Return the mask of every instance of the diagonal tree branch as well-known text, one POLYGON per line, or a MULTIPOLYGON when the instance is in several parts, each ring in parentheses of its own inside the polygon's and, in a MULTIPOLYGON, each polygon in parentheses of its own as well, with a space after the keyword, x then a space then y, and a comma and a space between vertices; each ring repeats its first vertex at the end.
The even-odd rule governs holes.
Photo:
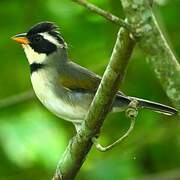
POLYGON ((180 110, 180 65, 177 60, 164 37, 159 27, 156 19, 147 0, 136 1, 132 0, 121 0, 124 9, 129 22, 131 26, 135 28, 135 32, 139 35, 139 43, 142 50, 146 53, 148 62, 164 89, 167 95, 178 110, 180 110))
POLYGON ((118 17, 100 8, 89 2, 85 0, 71 0, 77 3, 82 6, 83 6, 89 10, 99 15, 112 22, 123 27, 129 31, 129 32, 133 32, 133 31, 130 25, 122 19, 121 19, 118 17))
POLYGON ((132 51, 136 43, 131 39, 127 30, 121 28, 118 34, 117 40, 109 63, 104 74, 101 82, 97 92, 86 117, 84 122, 83 122, 81 130, 79 132, 72 140, 69 144, 63 156, 58 165, 57 169, 56 174, 52 180, 58 180, 62 179, 65 180, 74 179, 76 175, 81 167, 87 155, 91 148, 92 144, 92 138, 98 134, 105 118, 110 109, 113 102, 115 96, 118 90, 119 85, 122 81, 124 76, 127 69, 128 62, 132 53, 132 51))
MULTIPOLYGON (((135 43, 130 37, 129 32, 125 29, 121 29, 118 34, 117 40, 109 63, 104 74, 101 82, 97 92, 84 122, 83 122, 81 130, 79 132, 72 140, 69 144, 64 154, 57 167, 56 174, 53 179, 56 180, 64 179, 62 180, 74 179, 76 175, 81 167, 87 155, 91 148, 92 144, 92 138, 99 133, 104 120, 111 107, 116 93, 117 93, 118 87, 123 78, 127 68, 128 62, 132 53, 135 43)), ((156 61, 156 57, 159 62, 163 62, 158 59, 162 58, 167 58, 166 56, 171 59, 170 61, 166 60, 166 62, 170 62, 173 61, 173 63, 165 63, 167 65, 172 66, 172 69, 175 68, 175 73, 179 79, 179 70, 178 65, 173 55, 163 37, 158 27, 150 9, 149 2, 144 0, 140 1, 128 0, 122 0, 122 3, 128 18, 130 24, 136 28, 136 33, 140 33, 140 44, 143 50, 148 53, 151 60, 155 58, 156 61), (166 50, 168 51, 168 53, 160 52, 166 50), (134 20, 134 12, 136 17, 134 20), (158 45, 153 46, 153 43, 158 45), (160 40, 160 43, 157 41, 160 40)), ((82 5, 91 10, 93 6, 87 6, 87 2, 84 0, 74 0, 82 5)), ((175 82, 178 86, 179 80, 173 80, 173 86, 175 82)), ((164 79, 169 79, 172 83, 172 76, 167 76, 169 77, 164 79)), ((162 79, 162 74, 158 70, 158 74, 162 79)), ((99 14, 94 8, 93 11, 99 14)), ((176 101, 172 98, 174 103, 176 101)), ((166 86, 163 87, 167 90, 166 86)), ((164 74, 167 71, 163 71, 164 74)))
POLYGON ((7 108, 7 107, 15 105, 23 102, 34 98, 35 96, 34 92, 31 90, 18 94, 14 95, 7 98, 3 99, 0 100, 0 109, 7 108))

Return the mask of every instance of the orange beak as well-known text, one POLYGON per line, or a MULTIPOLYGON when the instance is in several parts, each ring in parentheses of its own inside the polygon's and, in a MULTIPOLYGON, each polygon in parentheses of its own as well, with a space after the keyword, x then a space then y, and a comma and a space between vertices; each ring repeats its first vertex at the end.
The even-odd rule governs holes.
POLYGON ((23 34, 19 34, 12 37, 12 39, 18 43, 23 44, 29 44, 30 42, 26 36, 26 33, 21 33, 23 34))

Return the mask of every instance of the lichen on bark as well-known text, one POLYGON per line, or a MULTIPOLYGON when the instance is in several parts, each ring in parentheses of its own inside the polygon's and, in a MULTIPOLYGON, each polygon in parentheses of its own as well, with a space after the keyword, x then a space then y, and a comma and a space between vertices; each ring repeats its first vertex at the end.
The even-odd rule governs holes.
POLYGON ((169 46, 160 29, 156 19, 149 4, 148 0, 122 0, 122 5, 125 11, 128 22, 135 30, 136 34, 138 35, 140 48, 146 53, 146 58, 150 66, 154 72, 156 76, 160 82, 167 95, 177 109, 180 110, 180 66, 175 56, 169 46))

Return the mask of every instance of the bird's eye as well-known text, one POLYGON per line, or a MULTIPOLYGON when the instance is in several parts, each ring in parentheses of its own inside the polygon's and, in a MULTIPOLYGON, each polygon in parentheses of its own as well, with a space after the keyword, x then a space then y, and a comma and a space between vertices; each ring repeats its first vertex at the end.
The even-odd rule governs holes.
POLYGON ((32 39, 36 42, 38 42, 42 40, 42 37, 40 36, 36 36, 32 39))

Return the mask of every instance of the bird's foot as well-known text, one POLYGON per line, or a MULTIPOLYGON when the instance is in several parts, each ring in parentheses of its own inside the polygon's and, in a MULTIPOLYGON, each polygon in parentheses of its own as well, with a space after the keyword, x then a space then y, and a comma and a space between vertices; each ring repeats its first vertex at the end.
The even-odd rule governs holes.
POLYGON ((131 118, 129 119, 136 118, 138 114, 139 101, 138 103, 138 101, 133 99, 129 104, 128 107, 125 112, 126 116, 126 117, 131 118))

